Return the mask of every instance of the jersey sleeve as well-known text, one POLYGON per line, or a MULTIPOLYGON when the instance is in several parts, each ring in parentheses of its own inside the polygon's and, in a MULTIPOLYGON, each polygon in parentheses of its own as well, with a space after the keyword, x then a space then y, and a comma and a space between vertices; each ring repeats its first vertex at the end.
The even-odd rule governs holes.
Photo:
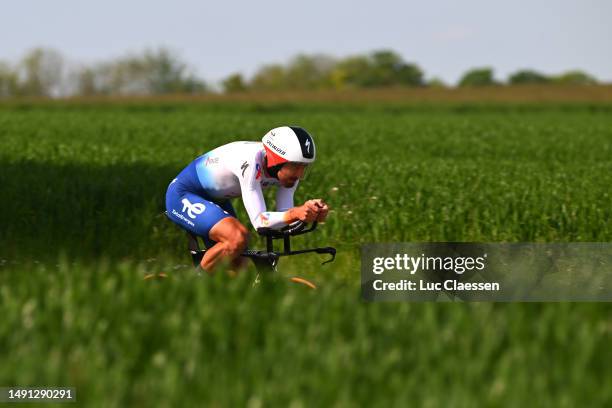
POLYGON ((254 161, 247 163, 246 169, 243 165, 236 175, 239 179, 243 203, 254 228, 266 227, 276 229, 281 228, 287 224, 284 220, 285 211, 280 211, 272 212, 266 211, 266 206, 261 186, 260 179, 263 176, 261 166, 254 161))
POLYGON ((299 179, 292 187, 288 188, 281 186, 280 185, 278 189, 276 195, 276 211, 286 211, 289 209, 294 207, 294 193, 296 190, 299 183, 299 179))

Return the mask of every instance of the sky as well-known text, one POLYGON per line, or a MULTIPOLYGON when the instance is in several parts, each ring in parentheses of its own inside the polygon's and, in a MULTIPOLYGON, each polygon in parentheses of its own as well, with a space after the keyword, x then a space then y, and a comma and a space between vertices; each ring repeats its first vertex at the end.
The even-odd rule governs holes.
POLYGON ((0 59, 17 62, 28 49, 39 46, 55 48, 71 60, 86 63, 107 60, 150 47, 166 46, 174 50, 193 67, 198 75, 209 81, 217 81, 237 71, 250 77, 262 64, 287 62, 298 53, 324 53, 339 57, 370 52, 379 49, 393 49, 407 61, 417 63, 425 72, 427 78, 438 77, 453 85, 467 69, 484 66, 493 67, 497 78, 502 80, 517 69, 530 68, 552 75, 570 69, 581 69, 606 82, 612 82, 612 0, 523 0, 501 1, 491 0, 369 1, 349 0, 269 1, 123 0, 90 1, 86 0, 20 0, 4 3, 0 13, 0 59))

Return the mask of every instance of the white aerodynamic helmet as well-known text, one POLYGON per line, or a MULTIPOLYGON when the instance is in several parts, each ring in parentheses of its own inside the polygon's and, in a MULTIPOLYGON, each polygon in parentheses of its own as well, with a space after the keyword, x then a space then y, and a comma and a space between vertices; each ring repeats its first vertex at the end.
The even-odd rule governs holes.
POLYGON ((307 131, 300 127, 290 126, 282 126, 273 129, 266 133, 262 139, 263 144, 266 150, 267 166, 271 167, 288 162, 293 162, 307 164, 314 163, 316 156, 316 150, 313 138, 307 131))

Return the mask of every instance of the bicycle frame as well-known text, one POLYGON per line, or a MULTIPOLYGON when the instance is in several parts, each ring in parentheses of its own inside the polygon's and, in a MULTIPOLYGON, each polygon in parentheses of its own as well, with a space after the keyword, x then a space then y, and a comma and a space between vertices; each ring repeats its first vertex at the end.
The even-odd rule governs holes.
MULTIPOLYGON (((312 223, 311 228, 306 228, 307 224, 301 221, 297 221, 281 230, 276 230, 269 228, 257 228, 258 234, 266 238, 266 250, 247 249, 240 255, 250 258, 254 263, 258 271, 275 271, 281 257, 309 253, 330 254, 331 258, 323 262, 321 265, 334 261, 337 250, 333 247, 321 247, 297 250, 292 250, 290 237, 300 235, 314 231, 317 226, 317 222, 312 223), (283 239, 283 252, 274 251, 274 240, 283 239)), ((197 235, 186 230, 188 238, 188 248, 192 257, 194 267, 199 267, 206 250, 200 248, 197 235)))

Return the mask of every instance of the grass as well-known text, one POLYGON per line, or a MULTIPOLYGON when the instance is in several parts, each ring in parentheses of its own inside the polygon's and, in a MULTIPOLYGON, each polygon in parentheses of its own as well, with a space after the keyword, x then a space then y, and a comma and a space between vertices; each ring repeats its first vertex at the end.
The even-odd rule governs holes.
MULTIPOLYGON (((96 406, 155 405, 292 405, 402 405, 445 406, 502 405, 606 406, 612 401, 611 391, 601 383, 609 376, 611 322, 609 305, 597 304, 364 304, 359 299, 359 246, 368 242, 430 241, 531 242, 612 241, 610 194, 612 179, 612 118, 607 110, 563 105, 507 107, 481 105, 405 106, 386 107, 324 104, 213 105, 201 104, 63 106, 40 104, 0 108, 0 313, 0 385, 75 385, 79 402, 96 406), (235 140, 255 140, 272 127, 286 123, 299 124, 315 134, 319 156, 314 169, 295 195, 297 203, 323 196, 335 210, 318 232, 296 239, 296 245, 334 245, 340 250, 336 262, 320 268, 316 256, 283 260, 280 276, 301 275, 319 283, 319 290, 310 293, 282 279, 252 288, 252 273, 236 278, 196 276, 189 267, 182 233, 162 216, 165 186, 190 160, 220 144, 235 140), (142 281, 145 273, 164 271, 170 276, 164 280, 142 281)), ((236 202, 240 218, 247 219, 243 206, 236 202)))
POLYGON ((79 401, 96 406, 160 405, 164 406, 291 405, 402 405, 408 400, 431 406, 507 405, 572 406, 578 401, 591 406, 605 406, 611 398, 610 388, 601 386, 608 370, 610 325, 608 308, 591 304, 366 304, 359 302, 357 284, 330 279, 316 292, 298 289, 282 280, 251 289, 251 279, 245 275, 232 281, 220 274, 213 278, 199 278, 186 269, 178 269, 164 281, 141 281, 146 268, 132 263, 99 263, 91 267, 73 266, 63 259, 58 266, 21 269, 22 273, 3 273, 2 296, 4 318, 0 327, 1 349, 11 351, 4 356, 0 377, 3 384, 70 385, 76 387, 79 401))

